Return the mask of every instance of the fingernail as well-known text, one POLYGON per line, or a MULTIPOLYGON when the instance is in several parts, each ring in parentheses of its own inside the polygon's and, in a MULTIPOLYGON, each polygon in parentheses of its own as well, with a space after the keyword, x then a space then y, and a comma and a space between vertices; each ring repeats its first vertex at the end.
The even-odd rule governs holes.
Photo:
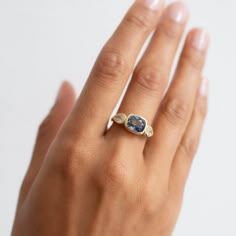
POLYGON ((157 10, 161 4, 162 0, 137 0, 137 2, 139 2, 143 4, 148 8, 152 10, 157 10))
POLYGON ((181 2, 176 2, 170 5, 169 6, 166 11, 167 16, 172 20, 178 23, 180 23, 184 22, 187 16, 188 10, 185 4, 181 2))
POLYGON ((207 47, 209 43, 209 36, 208 32, 204 29, 198 29, 192 34, 191 38, 191 42, 192 46, 198 50, 205 50, 207 47))
POLYGON ((56 101, 56 102, 60 100, 63 95, 63 90, 65 82, 63 82, 60 87, 57 94, 56 101))
POLYGON ((209 80, 205 77, 203 77, 201 81, 200 87, 199 88, 199 92, 201 96, 208 96, 209 90, 209 80))

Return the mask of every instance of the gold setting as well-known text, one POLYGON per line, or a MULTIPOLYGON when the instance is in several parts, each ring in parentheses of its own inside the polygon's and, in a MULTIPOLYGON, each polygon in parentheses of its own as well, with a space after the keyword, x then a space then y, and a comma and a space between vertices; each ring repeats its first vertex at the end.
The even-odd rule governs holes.
MULTIPOLYGON (((130 129, 129 129, 128 125, 128 121, 131 116, 138 116, 135 114, 129 114, 127 117, 126 121, 125 121, 124 125, 127 130, 132 133, 140 136, 144 134, 145 132, 146 126, 145 129, 141 132, 137 132, 133 131, 130 129)), ((147 127, 147 120, 144 118, 140 116, 139 117, 142 118, 145 122, 147 127)))
POLYGON ((152 137, 154 134, 153 129, 150 125, 149 126, 147 121, 144 117, 134 114, 129 114, 127 117, 127 115, 123 113, 119 113, 112 117, 112 121, 119 125, 123 124, 127 131, 128 131, 136 135, 140 136, 142 135, 148 138, 152 137), (143 131, 142 132, 134 131, 129 128, 128 123, 129 119, 132 115, 133 116, 137 117, 145 122, 145 126, 143 131))

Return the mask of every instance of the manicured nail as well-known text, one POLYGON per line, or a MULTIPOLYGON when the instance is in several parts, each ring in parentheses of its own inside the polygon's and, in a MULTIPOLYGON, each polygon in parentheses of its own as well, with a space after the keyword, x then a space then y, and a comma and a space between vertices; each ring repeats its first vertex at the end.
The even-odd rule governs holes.
POLYGON ((137 0, 137 2, 139 2, 143 4, 148 8, 152 10, 157 10, 161 4, 162 1, 163 3, 163 0, 137 0))
POLYGON ((205 50, 207 47, 209 43, 209 36, 208 32, 204 29, 198 29, 194 31, 192 35, 190 41, 191 39, 191 42, 192 46, 198 50, 205 50))
POLYGON ((56 102, 60 100, 63 95, 64 88, 63 90, 65 82, 63 82, 60 87, 57 94, 56 101, 56 102))
POLYGON ((205 77, 203 77, 199 88, 199 92, 201 96, 208 96, 209 90, 209 80, 205 77))
POLYGON ((167 10, 166 11, 167 16, 174 21, 178 23, 183 23, 185 20, 187 16, 188 12, 188 10, 185 4, 181 2, 176 2, 168 6, 167 10))

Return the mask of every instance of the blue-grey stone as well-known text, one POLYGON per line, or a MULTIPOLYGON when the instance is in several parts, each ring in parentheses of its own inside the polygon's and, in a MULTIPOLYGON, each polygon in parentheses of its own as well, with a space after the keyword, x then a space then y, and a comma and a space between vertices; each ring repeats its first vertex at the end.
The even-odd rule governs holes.
POLYGON ((144 130, 146 126, 146 121, 141 117, 136 115, 133 115, 129 116, 127 123, 127 128, 132 131, 138 133, 142 133, 144 130))

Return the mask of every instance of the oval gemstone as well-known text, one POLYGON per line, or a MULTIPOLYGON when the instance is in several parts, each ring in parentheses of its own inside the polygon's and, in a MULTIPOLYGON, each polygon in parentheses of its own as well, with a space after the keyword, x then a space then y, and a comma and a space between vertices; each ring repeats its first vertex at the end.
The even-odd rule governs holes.
POLYGON ((147 124, 146 125, 146 120, 141 117, 137 115, 130 115, 127 120, 126 127, 133 132, 138 133, 143 133, 145 129, 147 124))
POLYGON ((121 113, 119 113, 115 115, 112 119, 113 121, 119 124, 123 124, 125 122, 126 118, 127 118, 125 114, 121 113))

